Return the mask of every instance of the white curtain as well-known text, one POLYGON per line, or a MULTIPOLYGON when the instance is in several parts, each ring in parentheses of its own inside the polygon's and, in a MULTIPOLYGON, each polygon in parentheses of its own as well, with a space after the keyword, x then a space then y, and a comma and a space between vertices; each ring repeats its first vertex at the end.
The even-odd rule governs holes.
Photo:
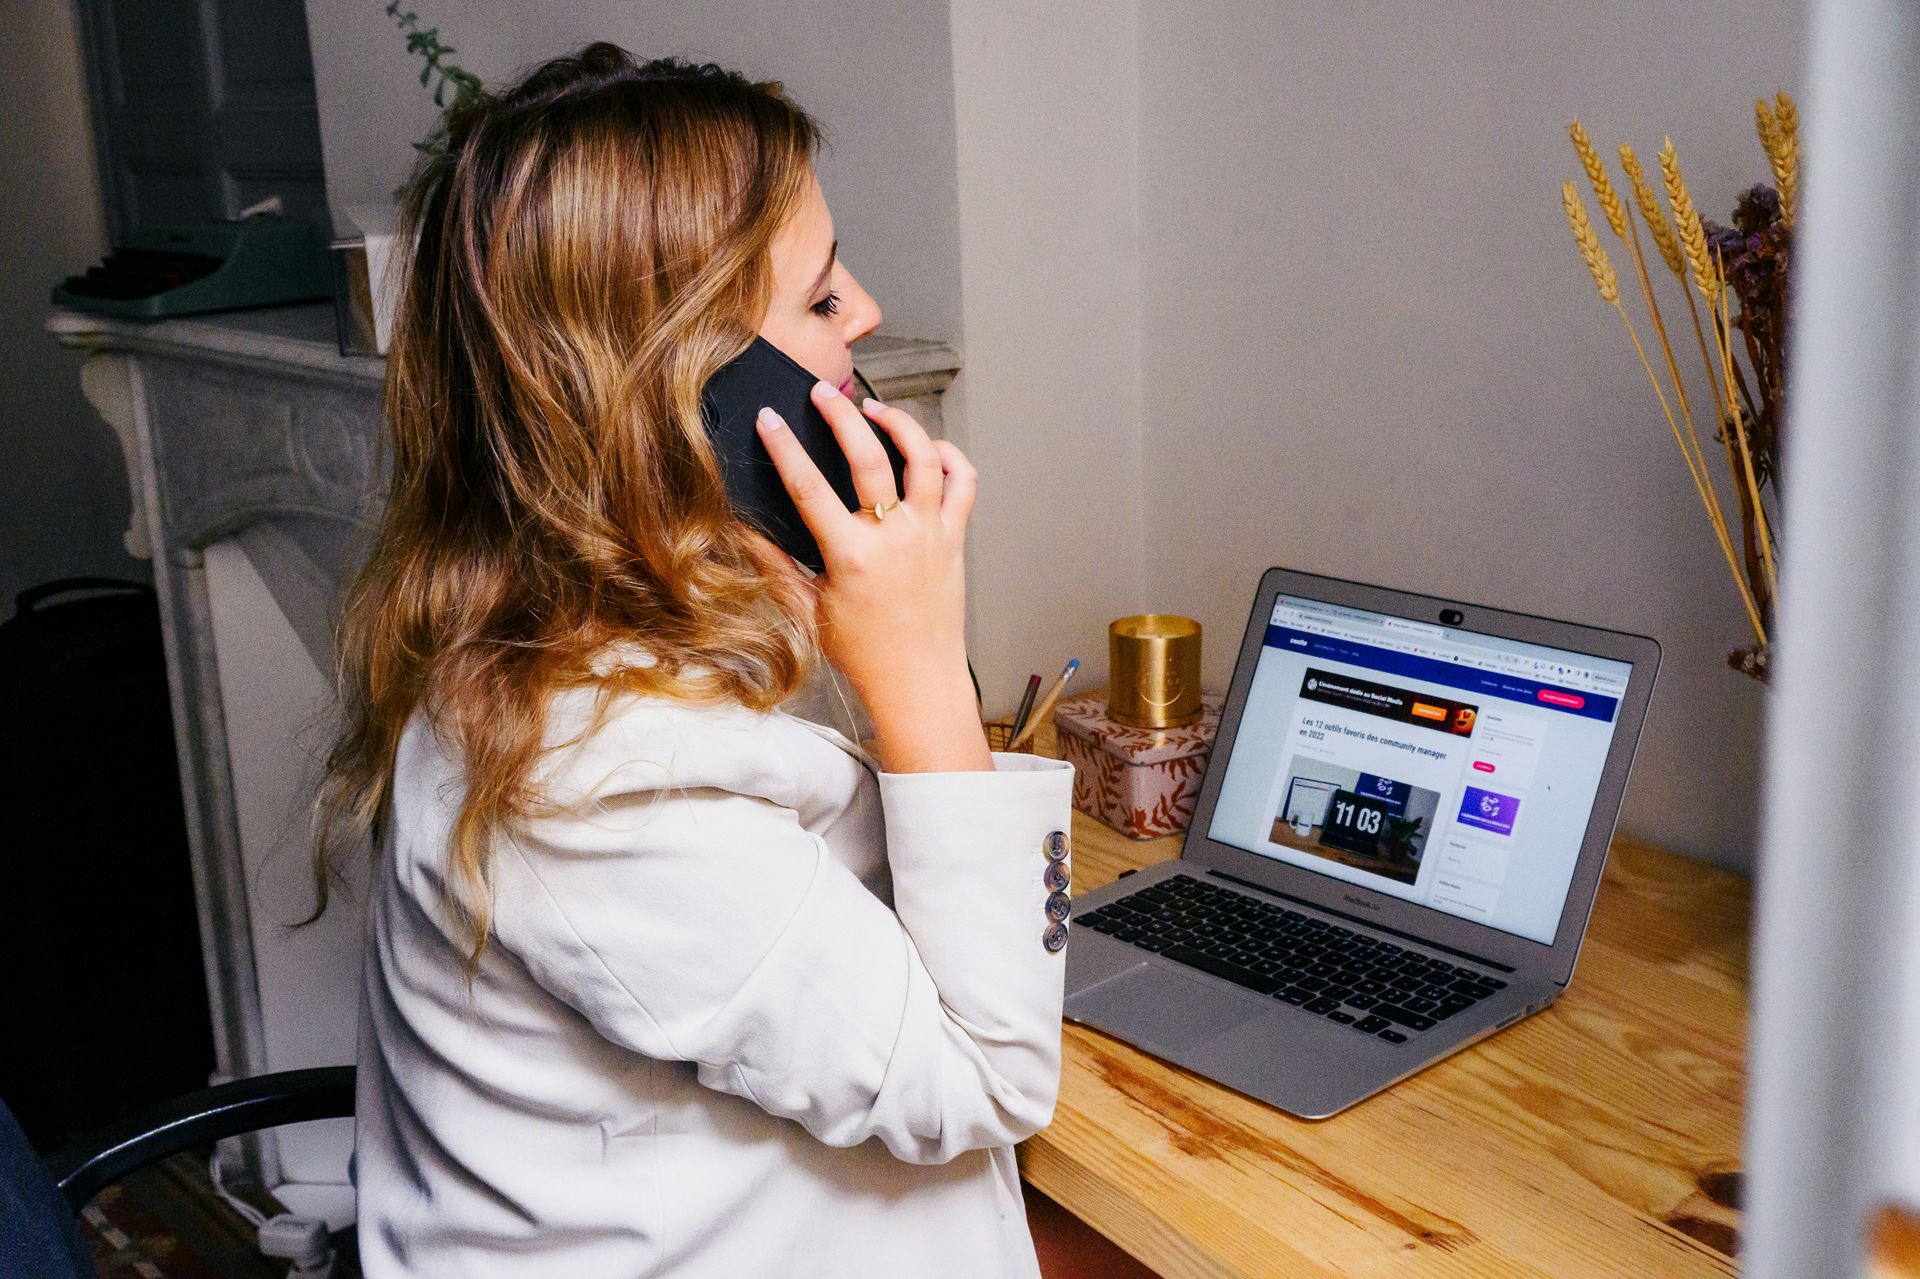
POLYGON ((1784 469, 1785 537, 1775 685, 1769 709, 1765 831, 1759 864, 1743 1273, 1758 1279, 1824 1279, 1865 1273, 1867 1220, 1881 1203, 1920 1204, 1920 775, 1920 7, 1911 0, 1814 0, 1803 147, 1805 179, 1797 256, 1784 469))

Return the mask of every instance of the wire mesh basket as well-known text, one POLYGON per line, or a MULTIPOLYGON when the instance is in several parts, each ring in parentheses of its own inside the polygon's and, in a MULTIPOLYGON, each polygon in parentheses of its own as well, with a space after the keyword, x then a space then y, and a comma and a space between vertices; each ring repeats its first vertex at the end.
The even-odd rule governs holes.
POLYGON ((1012 747, 1008 744, 1012 736, 1012 716, 982 722, 990 749, 994 751, 1016 751, 1020 753, 1035 753, 1036 734, 1029 735, 1019 747, 1012 747))

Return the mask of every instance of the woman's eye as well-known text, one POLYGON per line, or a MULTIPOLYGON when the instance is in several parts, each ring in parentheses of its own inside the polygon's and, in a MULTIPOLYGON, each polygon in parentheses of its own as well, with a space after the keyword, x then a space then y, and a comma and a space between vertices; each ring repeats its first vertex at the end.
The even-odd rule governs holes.
POLYGON ((811 311, 824 317, 837 313, 839 298, 838 293, 830 292, 823 301, 812 306, 811 311))

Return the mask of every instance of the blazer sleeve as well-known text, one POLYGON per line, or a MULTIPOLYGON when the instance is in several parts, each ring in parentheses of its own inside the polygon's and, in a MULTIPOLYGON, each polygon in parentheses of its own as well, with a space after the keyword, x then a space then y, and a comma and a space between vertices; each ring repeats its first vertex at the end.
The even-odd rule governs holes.
POLYGON ((941 1164, 968 1150, 1018 1143, 1050 1122, 1059 1086, 1065 952, 1045 949, 1045 837, 1069 829, 1072 766, 1061 761, 996 752, 993 772, 880 773, 879 788, 895 901, 889 909, 800 820, 807 801, 777 740, 743 712, 729 729, 675 715, 648 726, 629 713, 612 737, 623 745, 564 811, 528 824, 495 861, 498 936, 544 987, 577 1009, 608 1039, 647 1056, 695 1063, 700 1082, 800 1123, 820 1141, 843 1147, 877 1137, 902 1161, 941 1164))

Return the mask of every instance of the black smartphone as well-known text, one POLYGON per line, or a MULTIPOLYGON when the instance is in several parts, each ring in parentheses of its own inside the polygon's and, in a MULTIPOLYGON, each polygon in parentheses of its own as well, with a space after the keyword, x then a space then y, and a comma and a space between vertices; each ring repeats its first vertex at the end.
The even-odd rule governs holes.
MULTIPOLYGON (((779 413, 850 512, 862 507, 854 489, 849 464, 830 425, 811 401, 811 388, 820 379, 763 338, 756 336, 749 347, 711 377, 702 394, 703 415, 732 501, 740 517, 813 572, 825 571, 818 544, 788 494, 772 459, 762 444, 754 422, 763 405, 779 413)), ((903 493, 905 461, 883 428, 873 427, 893 466, 897 493, 903 493)), ((856 368, 854 375, 856 398, 873 395, 870 386, 856 368)))

